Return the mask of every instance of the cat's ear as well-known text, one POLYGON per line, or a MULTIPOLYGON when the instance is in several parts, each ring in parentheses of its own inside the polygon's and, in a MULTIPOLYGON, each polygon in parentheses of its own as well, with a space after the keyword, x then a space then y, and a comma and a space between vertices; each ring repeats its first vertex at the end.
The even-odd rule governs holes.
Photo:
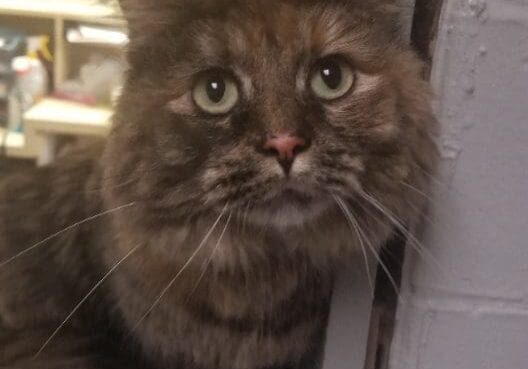
POLYGON ((412 16, 414 9, 412 6, 404 5, 398 0, 373 0, 369 5, 373 15, 377 22, 382 23, 384 30, 394 38, 399 38, 406 37, 404 30, 406 27, 403 21, 407 22, 412 16))
POLYGON ((166 28, 175 18, 182 6, 183 1, 179 0, 119 0, 120 5, 124 16, 127 21, 132 39, 149 34, 154 34, 166 28))

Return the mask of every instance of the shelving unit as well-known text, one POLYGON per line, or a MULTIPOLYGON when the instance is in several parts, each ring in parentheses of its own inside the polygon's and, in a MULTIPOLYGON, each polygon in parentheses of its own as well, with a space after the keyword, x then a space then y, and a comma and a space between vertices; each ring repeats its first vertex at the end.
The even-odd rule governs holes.
POLYGON ((86 0, 0 0, 0 12, 3 14, 61 19, 84 21, 106 24, 123 24, 119 14, 111 7, 99 4, 94 1, 86 0))
POLYGON ((0 15, 13 16, 17 17, 23 27, 24 19, 29 23, 33 17, 53 21, 52 37, 54 46, 54 84, 59 84, 65 80, 67 73, 67 60, 66 56, 67 42, 64 37, 65 29, 65 23, 70 21, 112 26, 119 27, 124 27, 125 23, 120 14, 112 7, 97 4, 93 1, 87 0, 0 0, 0 15))
MULTIPOLYGON (((79 23, 113 27, 124 30, 125 22, 118 11, 112 7, 99 4, 91 0, 0 0, 0 20, 8 25, 40 34, 44 32, 50 36, 52 52, 54 57, 53 72, 53 86, 59 86, 70 76, 73 64, 78 64, 79 55, 86 54, 87 48, 113 54, 122 54, 120 45, 90 44, 69 44, 65 36, 65 31, 69 25, 79 23)), ((33 107, 24 115, 25 123, 25 133, 9 133, 7 140, 0 139, 0 143, 6 141, 6 152, 8 156, 23 158, 35 158, 39 164, 46 164, 53 160, 55 136, 60 135, 105 135, 109 130, 112 111, 110 107, 90 107, 79 104, 51 99, 45 99, 33 107)))
POLYGON ((8 157, 18 158, 23 159, 32 159, 36 157, 36 154, 30 146, 26 144, 26 135, 21 133, 12 132, 8 132, 4 129, 0 127, 0 143, 5 143, 5 152, 8 157))
POLYGON ((75 103, 53 99, 45 99, 29 110, 25 115, 25 133, 27 138, 26 143, 30 144, 37 160, 37 165, 45 165, 51 163, 55 158, 57 136, 65 135, 86 136, 106 136, 110 130, 111 122, 112 110, 108 108, 94 108, 75 103))

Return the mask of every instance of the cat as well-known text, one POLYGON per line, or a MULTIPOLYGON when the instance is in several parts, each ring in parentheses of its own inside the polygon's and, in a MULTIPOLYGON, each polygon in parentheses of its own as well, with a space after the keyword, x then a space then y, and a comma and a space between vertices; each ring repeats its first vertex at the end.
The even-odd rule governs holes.
POLYGON ((429 179, 438 161, 434 137, 437 124, 430 106, 430 85, 421 79, 423 64, 396 32, 394 19, 378 3, 348 0, 121 0, 121 5, 130 28, 129 69, 108 139, 69 153, 48 167, 24 169, 0 181, 0 367, 63 369, 68 368, 275 369, 320 368, 335 273, 352 259, 377 252, 394 232, 416 222, 424 205, 429 179))

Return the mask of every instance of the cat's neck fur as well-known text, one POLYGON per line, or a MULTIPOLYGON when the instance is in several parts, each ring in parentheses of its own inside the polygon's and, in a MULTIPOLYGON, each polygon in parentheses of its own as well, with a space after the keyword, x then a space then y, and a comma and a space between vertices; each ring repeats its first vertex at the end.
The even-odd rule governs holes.
MULTIPOLYGON (((138 228, 130 228, 127 244, 119 248, 125 254, 133 245, 141 245, 136 256, 132 256, 112 280, 113 294, 128 328, 134 334, 150 361, 171 366, 183 363, 199 368, 230 368, 234 369, 266 368, 285 363, 298 364, 325 327, 333 277, 330 273, 308 261, 301 253, 304 248, 288 250, 288 245, 303 232, 291 231, 290 236, 279 237, 277 233, 239 224, 231 218, 231 227, 226 227, 227 215, 204 241, 211 228, 212 221, 208 219, 193 225, 183 224, 148 237, 138 228), (167 246, 174 245, 172 254, 167 246), (214 251, 214 262, 209 259, 214 251)), ((108 256, 108 263, 115 262, 118 256, 108 256)), ((310 242, 304 238, 298 244, 310 242)))

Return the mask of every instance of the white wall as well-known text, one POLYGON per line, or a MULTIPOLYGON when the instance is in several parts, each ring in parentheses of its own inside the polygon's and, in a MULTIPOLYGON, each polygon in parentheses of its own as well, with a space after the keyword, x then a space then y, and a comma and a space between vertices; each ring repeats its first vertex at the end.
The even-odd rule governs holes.
POLYGON ((444 132, 441 142, 444 165, 442 179, 448 186, 437 185, 434 208, 430 216, 435 224, 425 223, 424 242, 442 268, 442 273, 430 262, 410 253, 407 261, 403 295, 405 302, 399 307, 397 328, 392 350, 391 369, 528 369, 528 0, 446 0, 436 54, 433 79, 438 95, 438 113, 444 132))

